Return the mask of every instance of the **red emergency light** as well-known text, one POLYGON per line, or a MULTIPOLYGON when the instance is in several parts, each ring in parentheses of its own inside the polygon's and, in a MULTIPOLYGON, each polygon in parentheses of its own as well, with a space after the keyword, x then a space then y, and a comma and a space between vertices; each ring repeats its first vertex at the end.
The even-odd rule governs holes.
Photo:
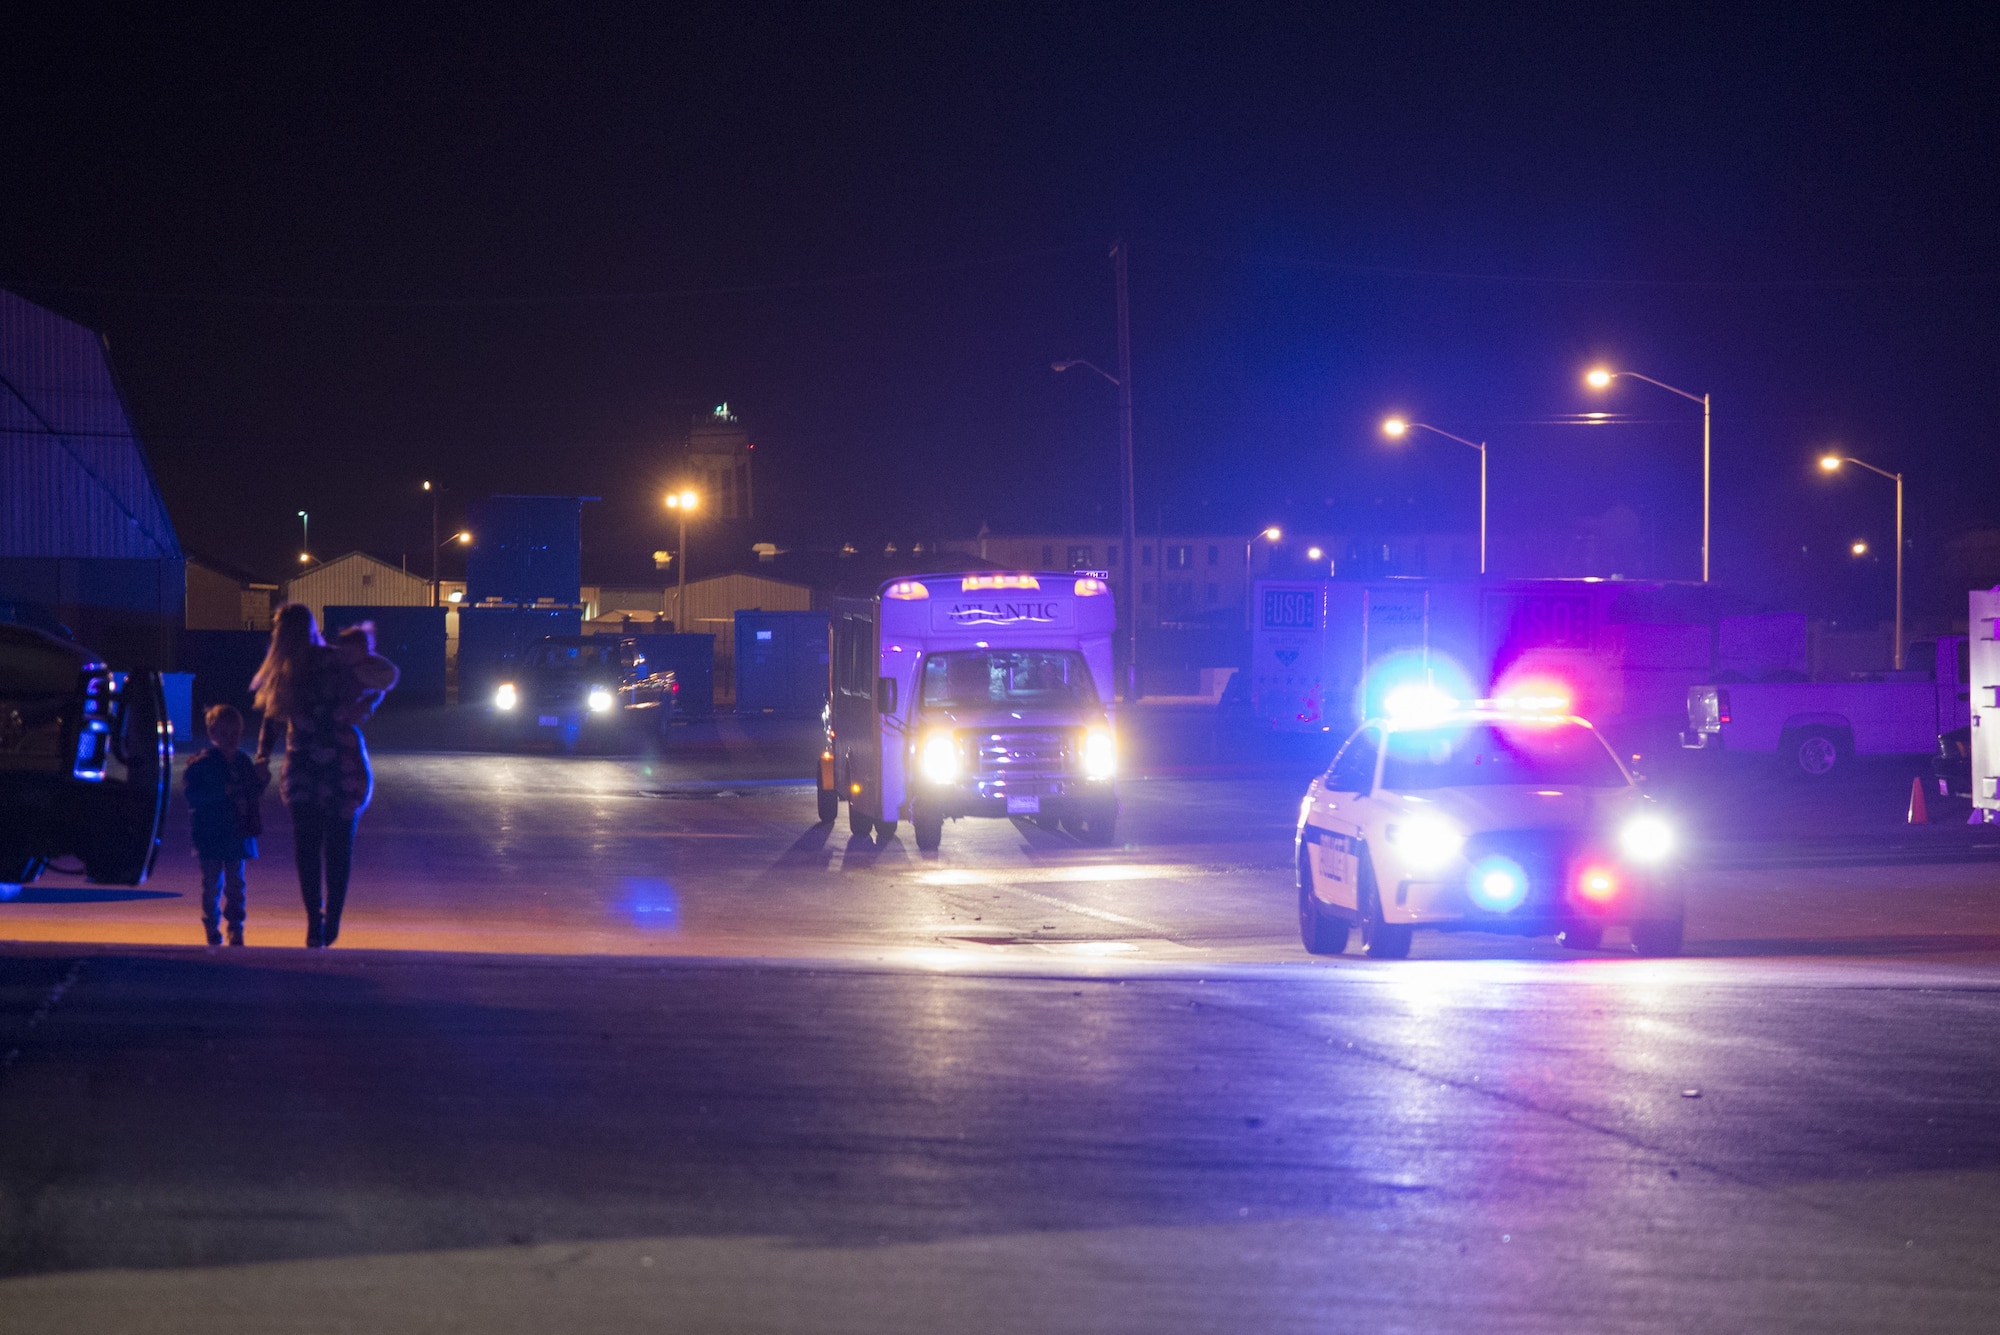
POLYGON ((1596 905, 1605 905, 1615 898, 1620 888, 1617 874, 1609 867, 1595 863, 1585 865, 1578 873, 1575 883, 1575 891, 1581 899, 1596 905))

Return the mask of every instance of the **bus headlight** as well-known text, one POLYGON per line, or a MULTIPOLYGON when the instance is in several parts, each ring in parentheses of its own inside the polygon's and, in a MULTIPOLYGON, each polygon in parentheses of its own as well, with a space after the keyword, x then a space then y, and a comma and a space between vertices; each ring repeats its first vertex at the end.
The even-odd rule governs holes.
POLYGON ((932 783, 947 784, 956 781, 959 776, 959 757, 955 738, 949 731, 937 730, 925 734, 919 749, 919 770, 924 778, 932 783))
POLYGON ((1618 841, 1622 852, 1631 861, 1649 864, 1657 863, 1665 859, 1674 846, 1673 831, 1666 821, 1655 815, 1639 815, 1628 820, 1619 831, 1618 841))
POLYGON ((1388 838, 1409 870, 1420 873, 1440 871, 1457 857, 1464 844, 1464 835, 1457 827, 1441 817, 1425 813, 1420 813, 1387 828, 1388 838))
POLYGON ((1109 728, 1101 726, 1088 728, 1085 734, 1083 748, 1083 765, 1085 778, 1095 780, 1103 780, 1113 778, 1116 768, 1116 755, 1115 740, 1109 728))
POLYGON ((503 711, 511 711, 518 705, 518 693, 514 684, 510 682, 504 682, 499 685, 494 692, 493 703, 496 708, 503 711))
POLYGON ((603 713, 611 710, 615 701, 611 690, 601 686, 591 687, 587 697, 588 709, 594 713, 603 713))

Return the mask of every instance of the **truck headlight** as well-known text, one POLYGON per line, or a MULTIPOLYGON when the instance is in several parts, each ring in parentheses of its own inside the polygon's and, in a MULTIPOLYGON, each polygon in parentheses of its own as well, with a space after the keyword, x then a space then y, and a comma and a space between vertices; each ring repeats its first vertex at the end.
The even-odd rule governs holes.
POLYGON ((919 769, 924 778, 930 782, 942 784, 954 782, 959 777, 959 757, 955 738, 949 731, 937 730, 925 734, 919 749, 919 769))
POLYGON ((1443 869, 1460 853, 1465 841, 1463 833, 1448 820, 1426 813, 1420 813, 1388 827, 1388 839, 1408 869, 1417 872, 1433 872, 1443 869))
POLYGON ((1109 727, 1095 726, 1086 730, 1083 747, 1083 765, 1085 778, 1095 780, 1111 779, 1116 769, 1116 755, 1115 740, 1109 727))
POLYGON ((587 698, 587 706, 592 713, 603 713, 611 710, 615 701, 612 691, 604 687, 599 686, 590 688, 587 698))
POLYGON ((508 682, 499 684, 494 693, 493 700, 495 708, 504 711, 511 711, 518 705, 518 693, 514 683, 508 682))
POLYGON ((1618 840, 1621 850, 1627 858, 1635 862, 1651 864, 1664 860, 1671 851, 1674 841, 1672 829, 1666 821, 1655 815, 1639 815, 1628 820, 1619 831, 1618 840))

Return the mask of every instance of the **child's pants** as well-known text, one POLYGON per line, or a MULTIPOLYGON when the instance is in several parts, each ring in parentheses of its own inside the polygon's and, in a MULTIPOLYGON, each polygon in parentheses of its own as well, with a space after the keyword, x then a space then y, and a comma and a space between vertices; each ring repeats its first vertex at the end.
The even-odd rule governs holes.
POLYGON ((222 915, 232 929, 240 932, 245 920, 245 881, 243 860, 223 861, 204 858, 200 860, 202 899, 203 924, 213 933, 217 928, 219 900, 221 901, 222 915))

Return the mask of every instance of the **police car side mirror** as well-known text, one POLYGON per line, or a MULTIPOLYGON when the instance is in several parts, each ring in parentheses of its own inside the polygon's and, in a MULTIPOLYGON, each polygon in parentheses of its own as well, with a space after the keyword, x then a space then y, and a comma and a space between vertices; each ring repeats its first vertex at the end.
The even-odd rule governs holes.
POLYGON ((884 715, 893 715, 897 709, 897 680, 892 677, 880 677, 877 682, 876 695, 877 712, 884 715))

